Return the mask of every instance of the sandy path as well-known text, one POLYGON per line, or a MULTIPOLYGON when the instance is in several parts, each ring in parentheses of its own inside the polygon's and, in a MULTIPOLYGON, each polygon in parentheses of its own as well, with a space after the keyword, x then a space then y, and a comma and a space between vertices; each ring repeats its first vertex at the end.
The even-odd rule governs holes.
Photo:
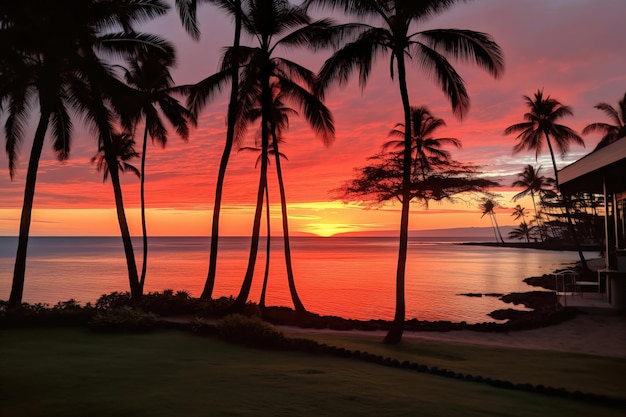
MULTIPOLYGON (((530 330, 513 331, 506 333, 495 333, 466 330, 443 332, 405 332, 405 339, 417 340, 440 341, 444 342, 543 350, 571 352, 622 358, 626 359, 626 315, 592 315, 580 314, 575 318, 556 325, 530 330)), ((328 329, 317 330, 292 327, 284 327, 285 333, 310 333, 314 332, 332 334, 363 334, 383 338, 385 331, 336 331, 328 329)))

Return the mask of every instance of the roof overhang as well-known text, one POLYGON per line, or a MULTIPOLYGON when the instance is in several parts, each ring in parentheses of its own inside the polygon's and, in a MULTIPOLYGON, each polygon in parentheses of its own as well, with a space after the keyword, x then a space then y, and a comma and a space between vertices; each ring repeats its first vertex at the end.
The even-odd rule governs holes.
POLYGON ((619 192, 626 191, 626 137, 589 154, 577 161, 565 167, 559 171, 559 180, 561 191, 568 194, 572 194, 578 192, 586 192, 599 194, 603 194, 603 184, 606 180, 607 189, 611 192, 619 192))

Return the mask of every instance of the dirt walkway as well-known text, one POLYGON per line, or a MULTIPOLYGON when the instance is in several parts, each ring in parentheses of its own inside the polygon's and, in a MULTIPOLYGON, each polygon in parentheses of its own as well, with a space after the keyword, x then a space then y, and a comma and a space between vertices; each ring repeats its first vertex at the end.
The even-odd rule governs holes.
MULTIPOLYGON (((414 340, 422 340, 517 348, 571 352, 622 358, 626 359, 626 315, 594 315, 580 314, 574 319, 555 325, 537 329, 514 331, 505 333, 482 332, 467 330, 440 332, 405 332, 404 338, 414 340)), ((336 331, 328 329, 307 329, 292 327, 283 327, 285 333, 292 334, 320 333, 331 334, 360 334, 383 338, 385 331, 336 331)))

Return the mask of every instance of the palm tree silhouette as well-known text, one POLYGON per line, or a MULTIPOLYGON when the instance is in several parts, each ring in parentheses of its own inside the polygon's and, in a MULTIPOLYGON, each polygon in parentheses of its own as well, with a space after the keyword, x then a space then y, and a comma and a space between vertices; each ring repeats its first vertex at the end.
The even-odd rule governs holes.
MULTIPOLYGON (((443 119, 434 117, 426 106, 411 107, 411 126, 412 143, 411 147, 412 153, 413 172, 421 176, 417 181, 424 181, 429 173, 431 172, 433 163, 440 161, 446 161, 450 159, 451 153, 447 150, 441 148, 444 146, 449 145, 456 148, 461 148, 461 142, 455 138, 433 138, 432 135, 440 128, 447 125, 443 119)), ((383 151, 392 148, 402 152, 404 145, 404 124, 399 123, 390 131, 389 136, 398 137, 399 139, 386 142, 383 146, 383 151)))
POLYGON ((545 237, 535 199, 535 193, 541 193, 545 191, 548 191, 549 181, 545 176, 539 174, 542 166, 535 167, 529 164, 524 167, 523 171, 517 175, 518 179, 512 183, 512 187, 521 187, 524 189, 512 197, 513 201, 516 201, 527 195, 530 195, 533 205, 535 213, 535 218, 538 224, 538 228, 542 241, 544 241, 545 237))
MULTIPOLYGON (((111 146, 112 150, 116 157, 115 165, 114 169, 122 173, 129 172, 135 174, 139 179, 141 176, 140 170, 128 162, 134 159, 142 157, 135 149, 135 141, 130 132, 123 132, 121 133, 113 133, 111 146)), ((104 146, 101 145, 97 154, 92 157, 90 161, 95 164, 98 172, 103 172, 103 182, 107 181, 110 172, 104 146)))
MULTIPOLYGON (((558 171, 554 153, 554 147, 563 155, 567 153, 572 142, 584 146, 584 140, 570 128, 557 122, 564 117, 573 115, 572 109, 549 96, 544 97, 543 90, 538 90, 533 97, 523 96, 529 111, 524 114, 524 122, 512 125, 505 129, 504 134, 518 134, 516 138, 517 142, 514 147, 514 154, 526 150, 534 150, 537 158, 546 143, 548 147, 553 165, 556 189, 559 191, 558 171)), ((578 251, 582 266, 585 272, 589 271, 587 264, 579 244, 577 235, 574 229, 569 209, 569 198, 563 195, 564 203, 569 229, 578 251)))
POLYGON ((152 50, 128 63, 129 67, 124 73, 127 84, 132 88, 130 110, 133 117, 133 125, 138 124, 142 118, 144 122, 144 131, 141 158, 141 176, 140 191, 143 246, 143 256, 140 286, 143 291, 147 269, 148 249, 147 230, 145 210, 145 166, 147 155, 147 149, 148 135, 163 148, 166 146, 168 134, 162 115, 176 131, 181 138, 186 141, 189 136, 189 127, 196 124, 196 120, 193 114, 181 104, 171 95, 176 89, 168 68, 174 65, 175 61, 173 50, 164 51, 152 50))
POLYGON ((494 232, 495 237, 497 242, 499 241, 504 244, 504 241, 497 222, 496 216, 495 209, 498 205, 493 199, 489 198, 484 198, 479 206, 482 211, 481 219, 484 215, 489 215, 492 225, 494 232))
POLYGON ((558 173, 554 152, 555 147, 563 157, 569 150, 569 145, 573 143, 584 146, 584 140, 570 128, 557 122, 562 118, 573 115, 571 107, 562 104, 549 96, 544 97, 543 90, 538 90, 533 97, 523 96, 529 111, 524 114, 525 122, 512 125, 505 129, 505 134, 518 134, 516 138, 517 142, 514 147, 514 154, 526 150, 535 151, 537 159, 544 148, 544 144, 547 144, 550 154, 554 171, 557 190, 559 188, 558 173))
POLYGON ((31 99, 37 99, 41 111, 31 151, 27 173, 12 287, 9 302, 14 305, 20 304, 23 294, 28 240, 38 167, 45 137, 50 127, 54 139, 53 146, 59 160, 66 160, 70 153, 73 123, 70 110, 74 110, 96 124, 95 96, 99 96, 94 89, 94 79, 110 79, 111 75, 100 57, 104 54, 111 54, 122 57, 153 46, 166 47, 166 43, 156 36, 139 33, 133 30, 133 25, 165 13, 168 7, 160 1, 154 0, 138 3, 131 1, 107 2, 100 0, 67 0, 62 8, 54 2, 39 0, 26 0, 19 2, 4 2, 2 6, 3 18, 0 37, 7 41, 9 56, 21 56, 21 61, 14 60, 15 67, 7 72, 10 76, 3 79, 1 96, 3 101, 7 101, 8 116, 5 125, 10 174, 14 177, 18 152, 23 136, 23 129, 29 110, 28 104, 31 99))
POLYGON ((404 114, 404 159, 403 194, 398 261, 396 276, 396 305, 393 325, 385 338, 385 343, 400 343, 404 329, 405 309, 404 292, 408 237, 412 156, 411 109, 408 90, 406 62, 407 57, 431 75, 450 101, 455 114, 461 118, 469 108, 469 99, 464 82, 446 57, 451 57, 474 63, 497 78, 503 70, 503 58, 500 48, 488 34, 468 30, 452 29, 436 29, 413 31, 413 27, 422 23, 430 17, 444 11, 454 5, 457 1, 426 0, 422 1, 406 0, 304 0, 305 7, 316 6, 339 10, 358 17, 360 21, 372 18, 380 22, 380 26, 361 25, 363 31, 356 40, 345 45, 328 59, 320 71, 321 89, 325 89, 332 83, 346 84, 352 71, 359 69, 359 84, 365 87, 374 60, 386 53, 391 55, 390 67, 392 80, 397 77, 404 114))
MULTIPOLYGON (((523 233, 522 236, 526 238, 528 243, 530 240, 530 229, 527 224, 525 220, 526 215, 526 209, 519 204, 514 207, 513 213, 511 214, 514 218, 516 220, 522 219, 521 226, 517 229, 523 233)), ((513 233, 513 231, 509 233, 509 237, 520 238, 518 233, 513 233)))
MULTIPOLYGON (((269 190, 268 184, 266 184, 265 191, 266 222, 266 229, 267 233, 266 242, 266 255, 264 275, 261 293, 259 301, 259 306, 263 309, 266 305, 266 299, 267 285, 269 280, 270 264, 271 259, 270 255, 271 247, 271 220, 269 190)), ((243 147, 238 150, 241 151, 251 151, 259 153, 261 152, 261 147, 243 147)), ((268 155, 273 155, 275 152, 271 143, 268 150, 268 155)), ((279 158, 287 159, 283 153, 279 153, 279 158)), ((260 160, 260 154, 255 164, 255 168, 257 167, 260 160)), ((270 161, 268 161, 269 166, 270 161)))
MULTIPOLYGON (((244 307, 250 292, 258 248, 264 189, 267 181, 267 156, 271 136, 272 80, 278 80, 283 95, 300 109, 306 120, 316 133, 321 136, 325 143, 329 144, 334 139, 334 128, 332 118, 329 111, 313 93, 316 78, 311 71, 291 60, 274 56, 278 48, 292 48, 306 45, 313 49, 328 46, 342 29, 335 29, 329 20, 321 20, 313 22, 301 8, 292 6, 288 2, 279 0, 251 0, 242 4, 244 11, 242 19, 243 27, 259 43, 254 47, 240 47, 242 67, 239 101, 242 111, 242 121, 247 121, 246 112, 260 106, 261 110, 261 163, 252 235, 248 265, 241 289, 232 308, 236 311, 244 307)), ((232 56, 226 55, 225 62, 232 62, 232 56)))
MULTIPOLYGON (((188 102, 196 115, 206 105, 207 97, 211 97, 220 86, 229 78, 231 83, 231 89, 227 117, 227 127, 226 138, 220 162, 216 186, 212 220, 209 262, 208 272, 201 298, 211 300, 214 287, 217 267, 217 261, 221 207, 224 181, 227 167, 232 149, 237 137, 237 122, 239 118, 238 94, 239 86, 239 70, 240 41, 242 26, 242 17, 241 0, 204 0, 218 6, 234 16, 235 27, 233 45, 230 51, 231 62, 221 72, 202 81, 190 93, 188 102)), ((197 40, 200 34, 196 17, 197 0, 177 0, 176 5, 184 26, 189 33, 197 40)))
POLYGON ((619 100, 617 109, 607 103, 601 102, 594 106, 594 108, 601 110, 608 116, 613 124, 601 122, 589 124, 581 131, 585 135, 592 133, 599 133, 603 135, 600 141, 594 150, 594 151, 602 148, 622 138, 626 137, 626 92, 623 98, 619 100))

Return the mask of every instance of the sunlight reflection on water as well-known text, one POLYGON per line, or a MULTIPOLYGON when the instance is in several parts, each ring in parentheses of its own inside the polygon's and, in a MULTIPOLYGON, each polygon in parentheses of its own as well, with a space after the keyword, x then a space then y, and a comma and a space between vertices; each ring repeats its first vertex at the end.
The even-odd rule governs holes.
MULTIPOLYGON (((458 295, 464 293, 504 293, 536 290, 522 282, 523 278, 547 273, 577 260, 577 253, 460 245, 411 239, 407 265, 406 288, 407 318, 477 322, 494 321, 485 314, 497 309, 515 307, 499 301, 497 297, 470 297, 458 295)), ((311 312, 357 319, 392 319, 395 305, 395 276, 397 256, 397 241, 392 238, 299 238, 292 238, 292 252, 296 285, 302 302, 311 312)), ((120 238, 31 238, 24 296, 24 301, 54 303, 72 298, 82 302, 94 301, 103 293, 128 290, 128 280, 120 238)), ((207 273, 209 238, 151 238, 146 291, 159 291, 164 289, 185 290, 197 297, 201 293, 207 273)), ((220 238, 220 249, 214 297, 237 295, 247 266, 249 238, 220 238)), ((291 306, 284 263, 282 239, 272 238, 272 244, 267 304, 291 306)), ((8 299, 17 238, 0 238, 0 299, 8 299)), ((265 240, 261 239, 250 300, 259 301, 265 264, 265 240)), ((137 266, 141 267, 141 239, 135 239, 137 266)))

